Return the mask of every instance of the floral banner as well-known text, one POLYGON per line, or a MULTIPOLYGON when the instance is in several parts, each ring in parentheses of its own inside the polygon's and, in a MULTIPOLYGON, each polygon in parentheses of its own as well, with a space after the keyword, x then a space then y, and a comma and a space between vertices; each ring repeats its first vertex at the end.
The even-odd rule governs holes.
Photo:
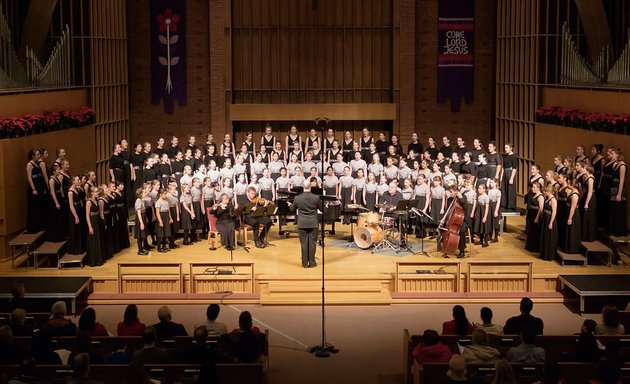
POLYGON ((170 114, 174 112, 174 104, 176 99, 180 106, 187 104, 186 57, 185 20, 185 0, 151 0, 151 19, 151 100, 152 104, 158 104, 162 99, 165 112, 170 114))
POLYGON ((558 107, 542 106, 538 108, 536 115, 536 121, 541 123, 593 130, 598 131, 621 134, 630 134, 630 114, 617 114, 602 112, 586 112, 575 109, 570 109, 558 107))
POLYGON ((457 113, 460 109, 462 96, 467 104, 472 103, 474 94, 474 46, 473 42, 474 30, 474 0, 439 0, 438 7, 438 92, 437 99, 438 103, 443 103, 450 99, 451 111, 457 113))

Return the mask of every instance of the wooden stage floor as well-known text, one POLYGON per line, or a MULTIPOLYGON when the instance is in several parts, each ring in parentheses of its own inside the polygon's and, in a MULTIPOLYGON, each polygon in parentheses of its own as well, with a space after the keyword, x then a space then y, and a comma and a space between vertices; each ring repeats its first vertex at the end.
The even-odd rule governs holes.
MULTIPOLYGON (((327 296, 332 304, 384 304, 414 302, 447 302, 451 300, 481 301, 492 298, 513 301, 526 294, 541 300, 560 301, 557 278, 558 274, 591 274, 630 273, 630 269, 625 266, 608 267, 598 264, 596 260, 588 266, 562 266, 557 262, 542 261, 536 255, 524 250, 524 242, 517 237, 524 224, 523 218, 510 218, 509 232, 503 234, 498 243, 492 243, 486 248, 474 245, 474 253, 461 260, 460 275, 449 282, 445 276, 431 274, 431 282, 403 281, 397 278, 397 262, 430 262, 430 266, 408 266, 407 275, 402 276, 412 280, 428 276, 414 273, 416 269, 434 270, 456 259, 453 255, 447 260, 437 253, 435 240, 425 240, 425 247, 431 257, 403 252, 396 254, 391 251, 371 254, 371 250, 349 248, 350 225, 337 225, 335 237, 326 237, 325 262, 328 285, 327 296), (489 275, 479 275, 480 281, 467 280, 469 264, 481 262, 480 273, 489 271, 489 275), (530 276, 521 269, 498 265, 513 262, 531 263, 530 276)), ((242 300, 264 304, 315 304, 321 296, 321 259, 317 268, 305 269, 301 267, 299 241, 296 233, 287 238, 278 236, 278 227, 274 226, 268 239, 274 245, 260 250, 251 244, 250 253, 240 250, 233 252, 233 262, 253 263, 253 281, 244 281, 242 285, 235 285, 227 280, 236 276, 251 274, 239 268, 237 275, 213 275, 213 284, 201 285, 193 289, 195 293, 208 295, 191 295, 189 263, 230 263, 230 253, 223 248, 211 252, 205 240, 164 254, 153 251, 149 256, 138 256, 135 246, 116 255, 103 266, 66 269, 46 268, 11 268, 11 261, 0 263, 0 273, 4 275, 45 276, 92 276, 94 283, 92 299, 119 303, 128 300, 140 300, 145 297, 128 294, 153 294, 146 300, 159 302, 162 294, 173 300, 214 300, 216 292, 231 290, 236 294, 222 299, 239 300, 237 293, 243 292, 242 300), (179 285, 160 284, 159 278, 151 275, 155 273, 154 268, 144 267, 133 274, 152 280, 152 284, 125 286, 125 279, 119 277, 121 263, 181 263, 183 273, 179 285)), ((409 237, 413 250, 420 250, 420 240, 413 235, 409 237)), ((316 257, 321 257, 321 247, 318 247, 316 257)), ((456 271, 452 265, 449 271, 456 271)))

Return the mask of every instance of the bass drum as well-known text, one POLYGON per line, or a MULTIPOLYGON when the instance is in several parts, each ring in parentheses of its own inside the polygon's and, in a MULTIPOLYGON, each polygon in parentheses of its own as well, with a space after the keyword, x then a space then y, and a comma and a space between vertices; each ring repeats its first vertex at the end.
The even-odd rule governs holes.
POLYGON ((384 233, 380 226, 374 225, 363 227, 358 227, 355 231, 353 237, 355 242, 359 248, 364 249, 369 249, 372 245, 376 245, 383 239, 384 233))
POLYGON ((371 225, 377 225, 380 221, 380 216, 378 213, 372 212, 363 212, 365 213, 361 213, 358 215, 357 226, 360 227, 367 227, 371 225))

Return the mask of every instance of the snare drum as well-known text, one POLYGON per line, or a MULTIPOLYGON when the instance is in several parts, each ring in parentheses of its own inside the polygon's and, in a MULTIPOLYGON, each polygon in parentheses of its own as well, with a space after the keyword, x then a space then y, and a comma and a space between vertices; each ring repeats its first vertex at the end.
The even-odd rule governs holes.
POLYGON ((357 224, 358 227, 367 227, 373 225, 377 225, 380 221, 380 217, 378 213, 372 212, 365 212, 359 214, 357 224))
POLYGON ((380 226, 374 225, 363 227, 358 227, 355 231, 353 237, 355 242, 359 248, 364 249, 368 249, 373 245, 377 245, 383 238, 384 233, 380 226))
POLYGON ((387 227, 392 227, 396 225, 396 218, 392 217, 384 217, 383 220, 383 225, 387 227))

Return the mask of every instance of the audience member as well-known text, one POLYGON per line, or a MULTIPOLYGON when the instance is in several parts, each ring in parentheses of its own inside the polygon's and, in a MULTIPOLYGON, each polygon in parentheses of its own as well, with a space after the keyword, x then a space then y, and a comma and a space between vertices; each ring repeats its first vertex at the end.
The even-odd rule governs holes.
POLYGON ((543 330, 544 326, 543 321, 539 318, 535 317, 530 314, 533 308, 533 303, 531 299, 527 297, 521 298, 520 309, 521 314, 518 316, 511 317, 506 323, 503 330, 504 334, 509 335, 517 335, 521 333, 522 328, 526 325, 530 326, 537 336, 543 334, 543 330))
POLYGON ((195 330, 201 326, 205 326, 207 330, 209 336, 219 336, 227 333, 227 327, 224 323, 216 322, 216 320, 220 312, 220 306, 217 304, 211 304, 207 307, 206 314, 207 319, 203 322, 199 324, 196 324, 194 328, 195 330))
POLYGON ((500 324, 495 324, 492 322, 493 314, 492 310, 488 307, 483 307, 480 311, 482 322, 481 324, 477 323, 474 324, 474 327, 483 329, 487 334, 492 335, 503 335, 503 328, 500 324))
POLYGON ((90 333, 86 331, 79 330, 75 338, 74 348, 68 359, 71 363, 73 361, 73 357, 83 353, 88 354, 91 364, 101 364, 105 363, 103 357, 99 354, 93 351, 92 346, 90 333))
POLYGON ((453 354, 449 348, 440 342, 438 332, 434 330, 425 330, 422 338, 422 342, 415 346, 412 353, 416 361, 421 364, 432 363, 445 363, 449 362, 453 354))
POLYGON ((596 326, 595 331, 595 335, 621 335, 625 334, 625 327, 620 323, 619 312, 616 306, 612 305, 606 305, 603 309, 602 313, 603 323, 596 326))
POLYGON ((12 343, 13 336, 10 326, 5 325, 0 328, 0 365, 6 365, 19 364, 23 357, 23 352, 17 347, 12 343))
POLYGON ((517 384, 517 380, 516 380, 514 372, 510 363, 503 359, 499 359, 495 364, 495 374, 490 384, 517 384))
POLYGON ((599 360, 601 354, 600 345, 594 335, 594 331, 597 323, 591 319, 586 319, 581 327, 581 331, 575 343, 575 350, 573 358, 577 361, 584 362, 595 362, 599 360))
POLYGON ((454 305, 452 312, 453 320, 448 321, 443 323, 442 334, 447 335, 458 335, 463 336, 471 334, 473 327, 469 321, 466 316, 465 309, 460 305, 454 305))
POLYGON ((194 335, 194 345, 190 348, 184 351, 181 358, 183 363, 192 364, 203 364, 207 361, 212 363, 216 363, 217 357, 217 351, 215 347, 207 342, 209 334, 207 329, 203 326, 195 328, 194 335))
POLYGON ((50 332, 47 328, 34 333, 31 343, 31 349, 29 354, 33 357, 38 365, 61 365, 62 363, 60 355, 53 351, 50 332))
POLYGON ((71 379, 66 382, 69 384, 102 384, 102 382, 89 378, 90 364, 90 356, 86 353, 80 353, 75 355, 74 355, 71 361, 71 366, 73 371, 73 375, 71 379))
POLYGON ((506 358, 509 362, 516 363, 530 363, 545 362, 545 352, 543 348, 537 347, 534 345, 536 333, 532 327, 527 325, 521 328, 521 337, 522 341, 520 345, 510 348, 507 353, 506 358))
POLYGON ((26 311, 22 308, 15 308, 11 313, 9 317, 9 325, 13 333, 13 337, 28 337, 33 335, 33 331, 31 327, 25 324, 26 316, 26 311))
POLYGON ((234 330, 228 334, 222 335, 219 341, 220 345, 221 357, 230 361, 245 363, 251 363, 259 361, 265 352, 264 336, 257 327, 253 327, 253 320, 249 311, 243 311, 239 317, 239 328, 234 330))
POLYGON ((159 339, 170 338, 177 336, 188 336, 187 332, 182 324, 173 322, 170 308, 167 306, 161 306, 158 310, 158 317, 160 321, 153 325, 157 333, 157 336, 159 339))
POLYGON ((76 331, 76 326, 69 320, 65 318, 67 312, 66 307, 66 303, 62 301, 56 301, 52 306, 51 310, 52 318, 50 319, 45 327, 49 329, 50 334, 54 337, 63 336, 74 336, 76 331))
POLYGON ((26 298, 25 299, 26 292, 24 284, 21 282, 16 282, 11 288, 11 294, 12 296, 8 303, 7 312, 12 312, 14 309, 21 308, 25 310, 29 310, 29 304, 26 298))
POLYGON ((441 383, 445 384, 467 384, 472 383, 467 377, 467 366, 465 358, 458 354, 454 354, 450 360, 449 365, 449 369, 446 374, 448 378, 441 383))
POLYGON ((595 374, 594 378, 588 381, 588 384, 620 384, 621 380, 620 367, 615 361, 607 359, 602 359, 598 364, 595 374))
POLYGON ((468 364, 476 364, 491 363, 497 361, 500 356, 500 352, 495 348, 489 346, 489 341, 488 334, 482 329, 475 329, 472 334, 472 344, 463 348, 461 355, 465 358, 468 364))
POLYGON ((143 348, 134 351, 131 364, 140 364, 144 365, 149 364, 167 364, 171 360, 168 354, 164 349, 156 347, 157 332, 155 328, 151 326, 146 328, 142 335, 143 343, 143 348))
POLYGON ((142 336, 145 329, 146 325, 140 322, 138 316, 138 307, 134 304, 129 304, 125 309, 123 322, 118 323, 117 328, 117 332, 118 336, 142 336))
MULTIPOLYGON (((77 334, 81 331, 89 332, 90 336, 109 336, 109 334, 105 327, 100 323, 96 322, 96 314, 94 309, 88 306, 81 314, 79 320, 79 324, 77 330, 77 334)), ((92 359, 91 363, 95 363, 92 359)))
POLYGON ((124 341, 118 340, 114 346, 113 351, 107 358, 107 364, 121 364, 128 365, 131 361, 131 354, 127 351, 127 347, 124 341))
POLYGON ((35 360, 31 357, 26 357, 21 360, 20 365, 20 375, 16 378, 14 378, 8 381, 8 384, 31 384, 36 383, 34 376, 35 366, 35 360))

